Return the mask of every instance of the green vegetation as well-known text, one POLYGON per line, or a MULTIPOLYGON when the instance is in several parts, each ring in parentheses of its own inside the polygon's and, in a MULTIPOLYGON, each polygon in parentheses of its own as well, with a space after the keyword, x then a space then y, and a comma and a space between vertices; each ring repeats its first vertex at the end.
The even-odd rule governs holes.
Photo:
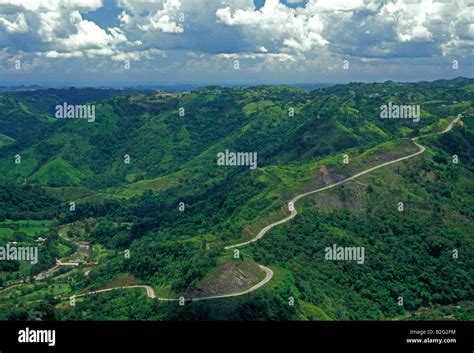
POLYGON ((473 204, 474 142, 472 78, 447 81, 338 85, 309 92, 279 85, 242 88, 206 87, 184 94, 64 90, 0 93, 0 101, 10 116, 0 118, 0 240, 33 243, 39 235, 49 239, 42 245, 39 264, 31 266, 13 261, 0 263, 0 286, 17 286, 0 291, 1 319, 127 319, 164 320, 168 319, 343 320, 390 319, 472 319, 473 285, 473 204), (224 246, 253 238, 264 226, 288 216, 287 202, 296 195, 328 185, 385 162, 418 152, 410 137, 442 131, 459 113, 465 115, 461 123, 448 133, 418 140, 428 149, 420 156, 376 170, 338 187, 302 199, 297 203, 298 215, 290 222, 277 226, 256 243, 240 249, 239 259, 224 246), (235 293, 250 288, 266 276, 257 263, 273 269, 273 279, 255 292, 239 297, 188 303, 161 302, 148 298, 144 289, 121 289, 79 298, 76 306, 70 308, 67 297, 103 288, 131 285, 150 285, 160 297, 173 298, 235 293), (56 121, 50 117, 56 101, 96 102, 96 121, 72 120, 56 121), (421 104, 421 121, 416 123, 409 119, 380 119, 380 106, 390 101, 397 104, 421 104), (258 153, 258 168, 217 166, 216 155, 225 150, 258 153), (333 245, 365 247, 365 263, 324 260, 324 249, 333 245), (78 266, 58 266, 52 272, 56 260, 78 262, 78 266), (404 202, 404 212, 397 211, 398 202, 404 202), (21 155, 21 164, 14 164, 16 155, 21 155), (398 305, 398 297, 404 297, 404 306, 398 305), (130 156, 130 164, 124 162, 125 154, 130 156))

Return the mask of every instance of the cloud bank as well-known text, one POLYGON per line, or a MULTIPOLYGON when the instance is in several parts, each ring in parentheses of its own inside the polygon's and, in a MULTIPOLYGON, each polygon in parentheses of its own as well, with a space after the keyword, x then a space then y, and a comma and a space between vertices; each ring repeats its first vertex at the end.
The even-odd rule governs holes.
POLYGON ((105 71, 112 74, 123 71, 123 61, 130 60, 134 68, 144 73, 153 72, 171 78, 172 73, 196 73, 212 73, 223 80, 237 76, 234 63, 238 59, 240 74, 261 72, 263 77, 279 71, 283 77, 298 73, 313 73, 316 79, 345 74, 341 63, 346 60, 352 64, 351 69, 358 69, 360 75, 395 74, 404 66, 410 65, 416 70, 424 66, 427 76, 437 64, 447 70, 453 59, 471 69, 474 56, 474 0, 437 1, 433 0, 285 0, 269 0, 257 2, 250 0, 168 0, 146 1, 122 0, 113 1, 91 0, 0 0, 0 69, 5 73, 14 73, 16 59, 24 62, 22 69, 37 72, 53 71, 61 64, 68 73, 105 71))

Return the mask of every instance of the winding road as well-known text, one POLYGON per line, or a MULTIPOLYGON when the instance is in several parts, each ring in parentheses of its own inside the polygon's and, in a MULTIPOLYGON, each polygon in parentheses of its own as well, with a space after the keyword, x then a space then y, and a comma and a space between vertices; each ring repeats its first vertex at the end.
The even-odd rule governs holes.
MULTIPOLYGON (((324 191, 336 187, 380 168, 412 158, 425 152, 426 148, 417 142, 421 138, 443 134, 450 131, 456 123, 463 117, 459 115, 443 131, 415 137, 411 139, 420 150, 410 155, 395 159, 367 169, 352 176, 324 187, 300 194, 296 196, 288 202, 288 210, 291 212, 289 216, 268 225, 261 229, 255 237, 250 240, 243 242, 226 246, 225 250, 242 247, 250 244, 259 240, 271 229, 279 225, 287 222, 294 218, 298 213, 295 206, 296 202, 309 195, 324 191)), ((273 271, 269 268, 262 265, 258 265, 266 274, 264 279, 252 287, 242 291, 234 293, 224 294, 204 297, 186 298, 183 300, 190 301, 197 301, 218 299, 241 296, 252 292, 263 286, 271 280, 273 276, 273 271)), ((81 297, 98 293, 106 292, 118 289, 137 288, 144 288, 149 298, 161 301, 178 301, 184 298, 167 298, 157 297, 152 287, 147 285, 132 285, 130 286, 122 286, 103 289, 75 295, 73 297, 81 297)))
MULTIPOLYGON (((298 214, 295 206, 296 202, 304 197, 336 187, 380 168, 412 158, 425 152, 426 148, 422 145, 416 142, 421 138, 443 134, 450 131, 456 123, 463 117, 459 114, 443 131, 419 136, 411 139, 420 150, 410 155, 395 159, 370 168, 356 174, 340 181, 315 190, 300 194, 296 196, 288 202, 288 208, 290 215, 285 218, 270 224, 261 229, 257 235, 250 240, 236 244, 226 246, 225 250, 242 247, 257 241, 263 237, 269 230, 292 219, 298 214)), ((241 292, 203 297, 184 299, 190 301, 198 301, 234 297, 244 295, 254 291, 258 289, 270 281, 273 276, 273 271, 269 268, 262 265, 258 266, 266 273, 266 277, 261 281, 252 287, 241 292)), ((161 298, 156 296, 153 290, 150 286, 128 286, 124 287, 117 287, 105 289, 98 291, 81 294, 80 296, 116 289, 133 288, 141 287, 146 289, 148 297, 163 301, 179 301, 181 298, 161 298)))
POLYGON ((182 300, 187 301, 199 301, 217 299, 233 297, 244 295, 254 291, 261 287, 271 280, 273 276, 273 272, 270 268, 260 265, 259 266, 266 274, 265 278, 261 281, 255 285, 250 288, 243 291, 234 293, 219 295, 205 297, 187 298, 182 297, 180 298, 171 298, 157 297, 152 287, 147 285, 139 285, 121 286, 108 288, 75 295, 72 296, 76 298, 99 293, 111 291, 119 289, 142 288, 146 290, 147 296, 151 299, 155 299, 159 301, 178 301, 182 300))
POLYGON ((460 120, 461 116, 459 116, 451 122, 446 129, 440 132, 420 136, 412 138, 412 140, 419 149, 417 152, 394 160, 389 161, 365 170, 352 176, 330 185, 295 196, 288 204, 288 208, 290 212, 289 216, 283 219, 268 225, 261 230, 255 237, 250 240, 240 243, 227 246, 224 249, 230 249, 245 246, 262 238, 268 231, 274 227, 287 222, 292 219, 297 215, 297 211, 295 207, 296 202, 306 196, 330 189, 355 179, 361 176, 388 165, 412 158, 423 153, 426 149, 425 147, 416 142, 420 138, 442 134, 451 130, 454 124, 455 124, 460 120))
POLYGON ((81 294, 73 295, 74 298, 76 298, 94 294, 111 291, 119 289, 136 288, 143 288, 147 291, 147 296, 152 299, 156 298, 156 296, 154 291, 152 287, 145 285, 133 285, 129 286, 124 286, 114 287, 103 289, 93 291, 81 294))

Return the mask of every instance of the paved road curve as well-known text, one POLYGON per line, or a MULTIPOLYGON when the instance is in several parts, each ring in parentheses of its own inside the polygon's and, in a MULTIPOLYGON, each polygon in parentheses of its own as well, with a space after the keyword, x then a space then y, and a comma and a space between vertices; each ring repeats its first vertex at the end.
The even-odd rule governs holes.
POLYGON ((145 285, 133 285, 129 286, 124 286, 114 287, 103 289, 75 295, 73 297, 77 298, 80 297, 99 293, 106 292, 119 289, 138 288, 142 288, 146 289, 147 295, 148 297, 152 299, 156 298, 155 292, 154 291, 152 287, 145 285))

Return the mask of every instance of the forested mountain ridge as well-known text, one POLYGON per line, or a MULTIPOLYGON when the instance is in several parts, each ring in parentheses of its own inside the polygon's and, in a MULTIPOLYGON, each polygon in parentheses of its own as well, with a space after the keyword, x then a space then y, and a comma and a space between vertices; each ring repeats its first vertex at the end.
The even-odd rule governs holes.
MULTIPOLYGON (((259 152, 259 165, 282 164, 297 160, 309 160, 354 146, 374 145, 390 138, 411 134, 443 117, 454 114, 462 108, 453 104, 472 100, 474 94, 468 85, 455 89, 449 84, 429 90, 423 88, 410 89, 401 84, 388 83, 384 84, 352 84, 316 90, 310 94, 299 89, 282 87, 226 88, 209 87, 186 94, 164 94, 117 97, 98 103, 96 109, 97 120, 92 124, 85 121, 57 121, 54 128, 34 146, 24 149, 14 146, 4 152, 0 167, 9 178, 31 178, 32 182, 53 186, 87 185, 95 189, 163 176, 180 169, 183 164, 198 158, 197 164, 201 164, 202 154, 208 151, 214 159, 215 151, 227 148, 259 152), (421 121, 415 125, 409 121, 383 120, 379 118, 379 107, 388 101, 421 105, 421 121), (6 167, 17 152, 31 162, 28 166, 15 172, 6 167), (127 153, 134 162, 125 166, 123 158, 127 153), (447 101, 434 100, 428 96, 435 94, 447 101), (290 108, 295 116, 288 116, 290 108)), ((38 105, 37 98, 23 99, 24 104, 38 105)), ((57 96, 57 101, 67 100, 72 93, 57 96)), ((50 113, 45 116, 54 117, 52 105, 45 104, 50 113)))

